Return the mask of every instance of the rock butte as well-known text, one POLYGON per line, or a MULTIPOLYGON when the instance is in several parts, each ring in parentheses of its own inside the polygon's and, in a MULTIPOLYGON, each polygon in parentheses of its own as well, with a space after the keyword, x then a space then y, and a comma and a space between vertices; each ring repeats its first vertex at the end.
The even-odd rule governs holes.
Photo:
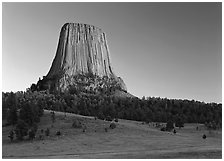
MULTIPOLYGON (((67 23, 63 25, 61 30, 57 49, 56 54, 51 67, 47 75, 43 78, 42 82, 45 82, 49 88, 54 88, 62 91, 67 90, 69 86, 73 85, 77 85, 77 80, 73 77, 80 75, 86 76, 88 82, 88 75, 96 76, 101 79, 102 77, 105 81, 105 77, 109 81, 113 80, 118 87, 123 91, 127 91, 126 86, 121 78, 115 75, 111 65, 111 61, 107 42, 106 38, 106 34, 99 28, 92 25, 85 24, 79 23, 67 23)), ((94 82, 90 87, 94 88, 94 82)))

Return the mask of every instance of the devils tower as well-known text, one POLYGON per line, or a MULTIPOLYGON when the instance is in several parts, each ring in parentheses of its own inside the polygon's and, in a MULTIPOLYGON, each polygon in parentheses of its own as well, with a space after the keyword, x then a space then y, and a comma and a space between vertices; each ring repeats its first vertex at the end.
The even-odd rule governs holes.
POLYGON ((63 91, 67 90, 71 87, 84 91, 93 91, 98 92, 104 90, 116 90, 127 91, 126 86, 121 78, 116 76, 114 72, 112 67, 111 62, 109 51, 105 33, 99 28, 92 25, 85 24, 79 23, 65 23, 61 29, 58 45, 55 57, 48 73, 43 79, 38 81, 37 85, 37 89, 42 90, 46 89, 63 91))

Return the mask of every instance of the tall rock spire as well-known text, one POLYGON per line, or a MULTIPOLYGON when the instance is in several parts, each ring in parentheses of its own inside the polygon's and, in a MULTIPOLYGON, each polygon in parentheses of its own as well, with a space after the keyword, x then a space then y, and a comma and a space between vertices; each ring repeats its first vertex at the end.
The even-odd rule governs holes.
POLYGON ((110 87, 115 87, 124 91, 128 90, 127 89, 122 79, 114 74, 111 64, 111 61, 105 33, 99 28, 92 25, 77 23, 67 23, 63 25, 61 30, 57 49, 56 54, 51 67, 46 77, 40 82, 43 82, 38 84, 45 87, 44 88, 60 90, 63 91, 67 89, 71 86, 77 86, 80 84, 78 76, 86 77, 81 80, 86 84, 84 88, 87 90, 91 87, 91 89, 96 89, 110 87), (94 77, 90 82, 89 76, 94 77))
POLYGON ((106 34, 99 28, 91 25, 75 23, 66 23, 61 29, 59 41, 57 51, 50 70, 47 75, 47 79, 59 73, 68 75, 68 76, 80 74, 84 74, 91 73, 94 75, 112 77, 114 77, 114 74, 112 70, 110 58, 106 38, 106 34))

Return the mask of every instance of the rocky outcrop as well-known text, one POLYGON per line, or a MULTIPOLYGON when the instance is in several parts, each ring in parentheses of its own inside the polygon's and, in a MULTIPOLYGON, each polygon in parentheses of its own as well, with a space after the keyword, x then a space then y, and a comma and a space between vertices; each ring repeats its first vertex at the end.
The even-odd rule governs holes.
POLYGON ((54 59, 52 66, 46 77, 51 77, 58 73, 59 71, 67 75, 75 75, 79 74, 92 73, 93 75, 113 77, 114 75, 112 70, 106 38, 105 33, 100 29, 94 26, 85 24, 73 23, 66 23, 61 30, 58 47, 57 49, 56 56, 54 59))
POLYGON ((56 55, 54 59, 51 67, 46 77, 39 84, 39 88, 41 88, 40 85, 44 86, 45 88, 49 88, 63 91, 67 89, 71 86, 78 86, 79 78, 83 78, 81 80, 86 83, 85 89, 93 88, 90 89, 95 89, 99 88, 99 81, 100 83, 100 88, 104 88, 101 86, 108 86, 108 84, 122 90, 127 91, 126 87, 122 79, 114 74, 111 64, 111 61, 105 33, 99 28, 92 25, 83 24, 79 23, 67 23, 63 25, 61 30, 57 50, 56 55))

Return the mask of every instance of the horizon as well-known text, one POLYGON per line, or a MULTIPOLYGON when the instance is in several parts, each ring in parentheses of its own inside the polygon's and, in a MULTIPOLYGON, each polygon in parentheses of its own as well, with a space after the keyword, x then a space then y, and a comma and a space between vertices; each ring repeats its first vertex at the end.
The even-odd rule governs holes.
POLYGON ((106 33, 110 54, 112 66, 116 75, 122 78, 127 87, 128 92, 140 98, 144 97, 156 97, 172 99, 192 100, 209 103, 222 103, 222 36, 221 32, 222 28, 222 4, 201 2, 197 3, 157 3, 153 2, 137 3, 81 3, 77 2, 69 3, 12 3, 2 2, 2 91, 7 92, 25 91, 33 83, 37 83, 39 77, 41 78, 47 74, 50 68, 56 53, 61 27, 66 23, 86 23, 100 28, 106 33), (72 16, 76 14, 78 18, 72 16))

